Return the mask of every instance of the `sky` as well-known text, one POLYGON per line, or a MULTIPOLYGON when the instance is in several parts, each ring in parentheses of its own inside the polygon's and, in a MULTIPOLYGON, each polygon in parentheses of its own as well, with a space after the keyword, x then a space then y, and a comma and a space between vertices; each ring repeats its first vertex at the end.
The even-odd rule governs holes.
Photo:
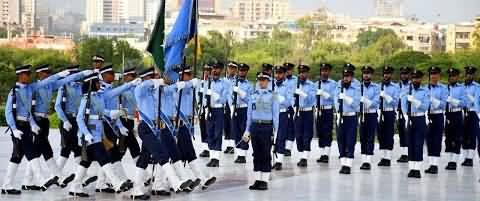
MULTIPOLYGON (((407 16, 415 16, 423 21, 439 23, 449 23, 469 21, 473 21, 474 17, 480 14, 480 0, 405 0, 404 14, 407 16)), ((290 0, 292 8, 301 12, 310 11, 320 7, 324 1, 328 9, 336 13, 348 14, 354 17, 368 17, 374 15, 374 0, 290 0)), ((87 0, 49 0, 52 5, 59 7, 66 7, 80 13, 79 8, 84 8, 85 2, 87 0)), ((221 0, 225 7, 229 7, 234 0, 221 0)))

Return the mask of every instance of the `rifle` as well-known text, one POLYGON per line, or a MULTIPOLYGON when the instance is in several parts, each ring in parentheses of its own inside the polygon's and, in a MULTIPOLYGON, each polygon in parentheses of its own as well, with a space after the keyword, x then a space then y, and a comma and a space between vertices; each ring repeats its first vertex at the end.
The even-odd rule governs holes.
MULTIPOLYGON (((180 111, 181 107, 182 95, 183 89, 182 89, 178 91, 179 95, 177 106, 177 112, 175 122, 176 127, 177 127, 176 131, 178 134, 180 127, 180 111)), ((186 58, 184 55, 183 59, 182 70, 181 81, 183 81, 185 73, 186 65, 186 58)), ((175 136, 177 136, 176 134, 175 136)))
MULTIPOLYGON (((233 114, 235 116, 237 116, 237 109, 238 97, 238 93, 236 92, 234 92, 233 103, 233 111, 234 109, 233 114)), ((235 79, 235 87, 238 87, 239 83, 239 79, 237 74, 235 79)))
MULTIPOLYGON (((300 98, 299 94, 295 94, 294 96, 295 98, 295 113, 294 117, 295 119, 299 117, 300 105, 300 98)), ((296 89, 298 89, 300 88, 300 77, 297 78, 296 89)))
MULTIPOLYGON (((60 106, 61 106, 62 112, 63 110, 65 114, 66 109, 67 95, 67 88, 66 88, 68 84, 63 86, 62 87, 61 94, 60 94, 62 98, 60 106)), ((64 138, 62 134, 61 139, 61 147, 64 148, 67 146, 64 138)), ((60 124, 60 128, 64 127, 62 126, 64 125, 60 124)), ((68 120, 68 115, 67 118, 68 120)))
MULTIPOLYGON (((408 102, 407 107, 407 114, 409 118, 408 117, 408 122, 404 122, 407 124, 408 131, 410 128, 411 123, 412 111, 412 103, 410 101, 406 101, 408 102)), ((413 84, 412 81, 409 85, 409 96, 413 95, 412 94, 413 88, 413 84)))
MULTIPOLYGON (((16 107, 17 109, 16 92, 17 86, 15 82, 13 89, 12 87, 12 113, 14 121, 15 122, 17 122, 17 114, 16 107)), ((20 151, 21 149, 20 140, 14 137, 12 137, 13 149, 13 155, 19 157, 21 156, 20 151)), ((12 127, 8 127, 7 133, 9 129, 11 131, 11 135, 14 136, 13 133, 13 129, 10 128, 12 127)))
MULTIPOLYGON (((338 99, 339 106, 338 109, 338 113, 339 113, 337 117, 339 119, 336 121, 340 122, 337 124, 337 129, 339 134, 342 133, 343 116, 343 106, 344 104, 343 99, 338 99)), ((341 94, 345 93, 344 92, 344 82, 343 78, 346 76, 343 76, 342 80, 340 84, 341 84, 341 94)))
MULTIPOLYGON (((365 125, 363 125, 365 121, 365 107, 363 101, 360 105, 360 109, 361 115, 360 119, 361 121, 361 125, 362 127, 365 125)), ((362 70, 361 87, 361 97, 365 96, 364 95, 364 85, 363 72, 362 70)))
MULTIPOLYGON (((383 118, 384 103, 384 99, 381 95, 380 97, 380 114, 379 114, 380 116, 378 124, 379 125, 378 127, 378 131, 377 131, 380 135, 382 131, 382 128, 383 124, 382 124, 384 117, 383 118)), ((385 81, 383 81, 381 85, 381 91, 384 91, 385 87, 385 81)))
MULTIPOLYGON (((123 154, 124 153, 126 152, 126 148, 127 148, 125 144, 126 144, 126 136, 120 134, 118 142, 119 150, 119 152, 123 154)), ((126 55, 122 54, 122 76, 121 80, 122 84, 124 82, 125 64, 125 56, 126 55)), ((123 101, 122 94, 120 94, 118 98, 119 100, 119 104, 118 106, 119 110, 123 110, 123 101)), ((127 122, 126 120, 125 122, 127 122)))
MULTIPOLYGON (((317 120, 319 120, 321 116, 321 96, 319 95, 317 95, 317 120)), ((318 89, 321 90, 322 88, 322 79, 320 74, 319 84, 318 85, 318 89)))
MULTIPOLYGON (((428 83, 429 83, 428 86, 429 91, 430 95, 431 99, 432 98, 432 94, 431 87, 432 86, 431 83, 431 71, 429 71, 429 75, 428 78, 429 76, 428 83)), ((431 107, 432 103, 430 104, 429 105, 428 109, 427 114, 428 112, 427 119, 428 117, 430 124, 431 122, 431 120, 429 118, 431 114, 431 107)))
MULTIPOLYGON (((87 96, 85 112, 84 120, 87 127, 88 129, 89 121, 90 110, 91 98, 91 94, 93 82, 91 79, 89 82, 89 86, 87 96)), ((83 134, 81 138, 81 149, 82 147, 81 153, 81 157, 82 161, 88 161, 87 144, 86 140, 85 139, 85 134, 83 134)))
MULTIPOLYGON (((210 119, 211 115, 211 95, 208 95, 207 93, 206 98, 207 109, 206 113, 207 117, 206 119, 210 119)), ((207 90, 211 90, 211 85, 212 81, 209 75, 208 77, 208 86, 207 90)))

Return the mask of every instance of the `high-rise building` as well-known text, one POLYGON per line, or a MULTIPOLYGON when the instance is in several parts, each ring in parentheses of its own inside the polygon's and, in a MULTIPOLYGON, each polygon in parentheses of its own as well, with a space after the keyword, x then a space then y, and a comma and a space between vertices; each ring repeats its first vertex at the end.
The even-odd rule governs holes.
POLYGON ((20 2, 17 0, 0 0, 0 26, 3 26, 4 23, 15 24, 20 24, 21 20, 20 9, 20 2))
POLYGON ((401 17, 403 14, 403 6, 404 0, 374 0, 375 2, 375 12, 376 16, 381 17, 401 17))
POLYGON ((145 11, 145 0, 87 0, 86 8, 87 14, 86 13, 87 22, 92 23, 127 23, 133 21, 139 22, 140 21, 144 21, 145 11))
POLYGON ((473 34, 475 30, 475 23, 471 22, 467 22, 469 23, 450 24, 447 28, 446 43, 446 51, 449 52, 454 53, 458 50, 467 49, 471 49, 473 46, 473 34))
POLYGON ((281 20, 288 19, 289 13, 289 0, 236 0, 233 7, 232 12, 233 16, 238 18, 243 21, 247 21, 252 22, 258 21, 281 20))

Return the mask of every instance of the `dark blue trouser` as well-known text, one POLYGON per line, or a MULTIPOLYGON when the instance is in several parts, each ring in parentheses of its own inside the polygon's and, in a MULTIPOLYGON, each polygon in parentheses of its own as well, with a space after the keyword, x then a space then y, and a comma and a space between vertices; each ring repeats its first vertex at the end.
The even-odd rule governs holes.
POLYGON ((382 114, 383 118, 382 116, 381 122, 379 122, 379 124, 378 128, 379 128, 377 137, 379 142, 380 148, 380 150, 393 150, 394 142, 394 133, 395 127, 394 129, 396 115, 394 111, 384 111, 382 114))
POLYGON ((40 128, 40 132, 39 133, 35 138, 34 142, 34 146, 36 146, 38 151, 39 151, 40 155, 44 155, 43 156, 46 161, 52 158, 53 156, 53 151, 48 138, 49 135, 50 123, 48 118, 36 118, 36 122, 40 128))
POLYGON ((295 133, 295 124, 294 117, 295 113, 293 107, 290 106, 287 111, 288 115, 288 123, 287 140, 290 141, 294 141, 295 139, 296 134, 295 133))
POLYGON ((174 163, 180 160, 181 160, 180 155, 180 151, 175 138, 172 134, 168 128, 163 128, 165 129, 161 129, 161 135, 160 140, 161 138, 161 143, 165 148, 167 152, 172 163, 174 163))
POLYGON ((289 116, 288 112, 284 112, 279 114, 279 127, 277 133, 277 135, 275 141, 275 152, 281 154, 285 154, 286 142, 288 135, 288 120, 289 122, 288 116, 289 116))
POLYGON ((460 154, 461 150, 461 146, 464 130, 463 112, 451 112, 453 113, 448 112, 447 114, 446 112, 447 123, 445 126, 445 152, 450 153, 460 154))
POLYGON ((231 118, 230 114, 231 114, 229 105, 227 103, 224 109, 224 128, 225 140, 234 140, 234 137, 236 137, 231 134, 233 134, 231 130, 231 118))
POLYGON ((251 136, 251 140, 253 152, 253 161, 254 171, 266 172, 270 172, 272 167, 272 163, 271 150, 272 142, 273 128, 271 124, 259 124, 253 123, 250 128, 251 136))
POLYGON ((196 159, 198 159, 197 158, 192 140, 192 136, 185 125, 184 125, 180 127, 177 138, 178 145, 180 157, 181 160, 184 161, 190 162, 196 159))
POLYGON ((217 151, 221 151, 222 147, 222 135, 224 127, 224 108, 212 108, 210 112, 211 116, 207 118, 207 123, 208 141, 209 149, 212 150, 217 151))
POLYGON ((409 141, 408 137, 408 132, 406 128, 405 123, 406 123, 404 118, 401 112, 399 114, 398 126, 397 126, 399 134, 400 147, 408 147, 408 143, 409 141))
POLYGON ((378 125, 377 117, 378 117, 377 113, 367 113, 365 114, 364 115, 364 121, 360 126, 360 132, 361 150, 361 154, 364 155, 373 155, 374 151, 374 145, 375 133, 377 129, 378 125))
POLYGON ((125 146, 124 150, 120 152, 123 156, 125 153, 124 151, 128 148, 131 156, 133 157, 131 158, 137 158, 135 157, 139 156, 140 150, 139 144, 134 134, 134 124, 135 124, 134 120, 129 119, 121 118, 121 121, 124 126, 124 127, 128 129, 128 136, 120 136, 120 138, 125 138, 125 144, 120 146, 125 146))
POLYGON ((295 120, 295 128, 296 138, 297 148, 299 152, 307 151, 311 151, 311 143, 313 136, 313 111, 300 111, 298 116, 295 120))
POLYGON ((477 145, 476 140, 476 136, 480 135, 479 121, 478 117, 475 112, 468 112, 468 114, 465 119, 465 127, 463 139, 462 148, 465 149, 473 150, 475 149, 477 145))
POLYGON ((140 137, 142 141, 142 151, 139 159, 137 162, 137 167, 145 167, 148 165, 150 154, 156 162, 160 163, 160 165, 166 164, 169 160, 169 153, 163 142, 164 137, 159 137, 154 135, 152 131, 147 124, 142 121, 138 127, 139 138, 140 137))
POLYGON ((83 159, 79 164, 85 168, 89 168, 92 162, 94 161, 98 162, 101 167, 102 167, 106 164, 111 162, 111 158, 109 153, 106 151, 104 146, 102 142, 97 143, 93 144, 87 146, 87 151, 86 149, 87 155, 87 160, 83 159))
POLYGON ((337 126, 337 140, 340 157, 341 158, 354 158, 355 147, 356 141, 357 129, 358 121, 356 116, 346 116, 342 117, 343 121, 340 126, 337 126))
POLYGON ((321 113, 320 118, 317 118, 317 122, 316 126, 318 137, 319 142, 319 146, 320 148, 329 147, 331 146, 332 140, 333 122, 334 120, 333 109, 328 109, 330 110, 321 110, 321 113))
POLYGON ((205 114, 199 114, 199 125, 201 137, 201 142, 204 143, 208 143, 208 134, 206 125, 206 121, 205 114))
POLYGON ((249 144, 247 143, 238 143, 242 141, 242 137, 246 129, 247 113, 248 108, 237 108, 236 111, 231 121, 231 132, 233 133, 234 139, 236 144, 238 144, 237 148, 244 150, 248 150, 249 148, 249 144))
POLYGON ((427 130, 427 126, 425 120, 425 116, 422 116, 418 117, 410 117, 411 124, 408 132, 409 134, 408 151, 408 155, 409 161, 423 161, 423 149, 425 138, 425 134, 427 130))
POLYGON ((16 125, 17 129, 24 133, 21 137, 21 140, 19 140, 12 135, 13 149, 12 154, 10 160, 10 162, 17 164, 21 164, 20 163, 25 155, 28 161, 40 157, 40 152, 36 151, 38 150, 33 145, 33 135, 34 135, 31 131, 30 123, 21 121, 16 121, 16 125))
POLYGON ((71 124, 72 124, 72 129, 71 127, 70 131, 66 131, 63 127, 63 122, 60 122, 59 127, 60 132, 61 136, 61 148, 60 155, 63 157, 68 158, 71 152, 72 153, 73 151, 74 157, 79 157, 81 154, 81 146, 79 146, 77 134, 78 130, 78 126, 75 117, 70 117, 69 115, 68 119, 71 124))
POLYGON ((442 144, 442 140, 444 128, 444 123, 445 119, 443 114, 430 114, 429 117, 431 123, 430 123, 428 127, 428 131, 426 134, 426 139, 428 156, 430 156, 439 157, 441 152, 442 144))
POLYGON ((104 131, 106 138, 112 142, 113 146, 110 150, 107 150, 110 154, 112 158, 112 163, 118 162, 122 160, 123 156, 123 154, 121 154, 117 143, 118 137, 115 133, 112 127, 110 127, 115 125, 111 124, 110 124, 104 121, 103 123, 104 127, 104 131))

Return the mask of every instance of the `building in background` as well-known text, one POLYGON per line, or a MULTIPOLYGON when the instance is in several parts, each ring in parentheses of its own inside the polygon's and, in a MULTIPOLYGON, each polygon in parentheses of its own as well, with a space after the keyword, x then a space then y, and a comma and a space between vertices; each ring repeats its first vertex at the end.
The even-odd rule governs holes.
POLYGON ((4 24, 20 24, 21 22, 20 2, 17 0, 0 0, 0 27, 4 24))
POLYGON ((375 2, 375 15, 378 17, 399 17, 403 16, 403 6, 404 0, 374 0, 375 2))
POLYGON ((232 12, 233 17, 240 19, 242 21, 252 22, 269 21, 276 21, 285 20, 289 18, 289 0, 236 0, 233 5, 232 12))
POLYGON ((447 26, 446 45, 446 51, 449 52, 453 53, 461 49, 468 49, 472 48, 473 42, 473 38, 472 36, 475 29, 475 24, 472 22, 465 22, 467 23, 451 24, 447 26))

